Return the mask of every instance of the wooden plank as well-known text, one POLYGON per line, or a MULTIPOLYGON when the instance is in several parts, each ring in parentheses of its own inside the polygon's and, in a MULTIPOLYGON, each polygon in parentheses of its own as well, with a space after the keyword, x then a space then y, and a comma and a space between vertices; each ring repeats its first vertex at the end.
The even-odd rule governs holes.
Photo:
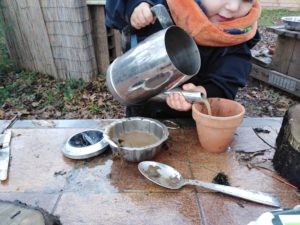
POLYGON ((264 67, 262 67, 256 64, 252 64, 252 69, 250 75, 251 76, 262 81, 266 82, 268 81, 268 77, 269 69, 264 67))
POLYGON ((273 32, 281 36, 289 37, 291 38, 300 39, 300 32, 298 31, 293 31, 285 29, 284 25, 279 25, 281 26, 273 26, 267 27, 267 31, 273 32))
POLYGON ((282 90, 290 93, 296 96, 300 97, 300 80, 297 79, 283 74, 276 71, 267 69, 257 65, 253 64, 253 67, 250 76, 267 83, 282 90))
POLYGON ((255 64, 259 65, 263 67, 268 68, 272 59, 270 59, 264 56, 253 56, 252 54, 251 62, 255 64))
POLYGON ((121 35, 119 31, 109 28, 107 28, 107 37, 108 41, 109 55, 109 62, 111 63, 116 57, 120 56, 122 51, 121 48, 121 35))
POLYGON ((286 74, 288 73, 288 69, 290 64, 296 43, 296 39, 288 37, 280 36, 278 36, 276 44, 276 47, 275 52, 270 65, 270 68, 275 70, 284 74, 286 74))
POLYGON ((116 55, 117 57, 121 55, 122 54, 121 41, 121 36, 120 31, 116 30, 114 30, 114 35, 115 47, 116 55))
POLYGON ((106 0, 86 0, 86 3, 89 5, 105 5, 106 4, 106 0))
POLYGON ((300 40, 296 40, 296 41, 292 57, 290 61, 290 62, 287 74, 294 77, 298 79, 300 79, 300 40))
POLYGON ((102 74, 105 74, 108 66, 110 64, 109 57, 109 49, 107 37, 107 32, 106 27, 104 23, 105 19, 105 14, 104 7, 102 6, 92 6, 94 7, 89 7, 90 12, 92 21, 93 33, 93 39, 95 48, 95 52, 98 68, 98 72, 102 74))

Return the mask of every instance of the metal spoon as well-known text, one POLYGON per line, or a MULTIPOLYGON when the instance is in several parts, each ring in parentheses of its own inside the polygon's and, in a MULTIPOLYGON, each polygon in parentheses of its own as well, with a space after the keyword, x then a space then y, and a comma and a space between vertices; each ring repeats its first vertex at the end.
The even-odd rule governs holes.
POLYGON ((138 169, 146 178, 155 183, 166 188, 173 189, 179 189, 185 185, 194 185, 202 187, 211 190, 219 192, 244 199, 255 202, 270 206, 280 207, 280 201, 275 197, 267 193, 249 191, 234 187, 205 182, 196 180, 184 179, 180 173, 173 168, 167 165, 161 163, 150 161, 143 161, 138 164, 138 169))

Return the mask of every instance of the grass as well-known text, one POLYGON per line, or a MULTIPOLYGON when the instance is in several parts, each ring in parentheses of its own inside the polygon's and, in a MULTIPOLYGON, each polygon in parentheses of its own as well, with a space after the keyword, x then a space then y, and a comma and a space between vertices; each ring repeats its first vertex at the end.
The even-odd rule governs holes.
POLYGON ((17 106, 21 106, 24 100, 40 102, 40 107, 44 107, 49 104, 53 104, 63 100, 63 101, 67 103, 72 101, 75 96, 78 96, 79 93, 83 91, 84 85, 83 80, 75 80, 73 79, 65 81, 56 81, 52 78, 48 76, 41 77, 41 75, 35 72, 27 71, 22 71, 19 73, 14 73, 7 77, 6 77, 5 81, 1 79, 2 80, 0 88, 0 106, 6 102, 14 102, 17 106))
POLYGON ((22 118, 39 119, 78 118, 84 118, 88 119, 95 118, 112 118, 116 115, 121 114, 117 117, 122 117, 119 104, 113 100, 111 95, 109 95, 105 85, 105 78, 101 77, 89 82, 85 82, 81 79, 77 80, 72 79, 64 81, 62 80, 55 80, 53 77, 34 72, 26 71, 21 71, 19 72, 10 72, 5 77, 0 77, 0 119, 7 119, 12 117, 12 115, 21 114, 22 118))
POLYGON ((269 10, 264 9, 262 12, 261 16, 259 20, 259 26, 264 27, 268 26, 275 25, 279 22, 282 17, 287 16, 300 16, 300 11, 292 11, 283 9, 269 10))

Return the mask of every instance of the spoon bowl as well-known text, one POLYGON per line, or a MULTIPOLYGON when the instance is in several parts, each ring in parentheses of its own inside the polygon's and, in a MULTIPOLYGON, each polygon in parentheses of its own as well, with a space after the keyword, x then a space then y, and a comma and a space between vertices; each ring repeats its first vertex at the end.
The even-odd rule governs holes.
POLYGON ((166 188, 173 189, 179 189, 183 186, 185 185, 185 181, 182 176, 178 171, 171 167, 167 165, 161 163, 150 161, 146 161, 139 163, 138 168, 139 170, 146 178, 155 183, 166 188))
POLYGON ((245 190, 239 188, 217 184, 200 181, 196 180, 184 179, 180 173, 176 170, 168 165, 152 161, 143 161, 138 164, 138 168, 141 173, 148 179, 153 182, 163 187, 170 189, 179 189, 185 185, 194 185, 211 190, 219 192, 236 197, 266 205, 270 206, 279 207, 281 206, 279 199, 267 193, 257 192, 245 190))

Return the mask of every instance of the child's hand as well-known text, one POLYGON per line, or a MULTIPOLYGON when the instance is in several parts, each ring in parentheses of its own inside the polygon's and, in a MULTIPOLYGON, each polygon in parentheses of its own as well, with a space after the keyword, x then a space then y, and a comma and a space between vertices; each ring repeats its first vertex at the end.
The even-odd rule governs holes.
MULTIPOLYGON (((192 104, 186 101, 184 97, 179 93, 171 93, 166 99, 167 104, 172 108, 179 111, 187 111, 191 110, 192 106, 192 104)), ((188 91, 198 91, 206 94, 206 91, 204 87, 202 86, 196 86, 193 84, 191 83, 187 83, 189 84, 184 84, 182 87, 183 90, 188 91)))
POLYGON ((135 8, 131 16, 130 21, 131 25, 136 29, 140 29, 150 24, 153 24, 155 21, 156 17, 154 16, 153 15, 151 11, 150 6, 148 3, 144 2, 142 2, 135 8))

